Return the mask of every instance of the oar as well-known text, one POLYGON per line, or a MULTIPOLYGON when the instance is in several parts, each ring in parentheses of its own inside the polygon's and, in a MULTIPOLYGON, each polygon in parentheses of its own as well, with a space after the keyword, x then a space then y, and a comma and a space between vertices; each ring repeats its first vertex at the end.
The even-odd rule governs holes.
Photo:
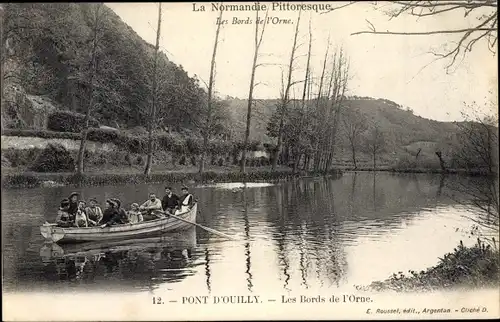
POLYGON ((225 234, 213 229, 206 227, 202 225, 185 219, 169 213, 163 212, 165 214, 173 218, 186 222, 201 228, 207 231, 212 233, 229 239, 236 240, 236 238, 229 235, 225 234))

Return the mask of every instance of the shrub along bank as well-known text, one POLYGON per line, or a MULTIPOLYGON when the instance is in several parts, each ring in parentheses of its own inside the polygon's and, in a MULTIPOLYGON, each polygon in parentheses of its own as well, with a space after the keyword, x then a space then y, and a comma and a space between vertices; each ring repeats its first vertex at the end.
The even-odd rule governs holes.
POLYGON ((406 275, 401 272, 392 275, 391 277, 384 281, 373 282, 369 287, 375 291, 391 290, 400 292, 405 291, 428 291, 459 287, 481 287, 498 286, 500 279, 500 262, 499 251, 488 245, 483 242, 478 238, 477 243, 472 247, 465 247, 462 242, 453 252, 446 254, 440 259, 437 265, 421 272, 409 271, 410 275, 406 275))
MULTIPOLYGON (((250 170, 245 173, 237 172, 219 172, 209 171, 201 174, 194 172, 177 172, 153 173, 147 177, 142 174, 96 174, 84 173, 82 176, 74 173, 38 173, 28 172, 20 174, 2 175, 2 187, 7 188, 31 188, 45 185, 48 182, 55 185, 68 185, 85 186, 139 184, 144 183, 200 183, 244 182, 273 181, 288 180, 293 178, 304 177, 306 173, 293 173, 287 170, 275 171, 274 172, 263 170, 250 170)), ((333 170, 327 176, 341 176, 341 172, 333 170)), ((309 173, 306 175, 315 175, 309 173)))
MULTIPOLYGON (((147 153, 147 147, 148 139, 147 135, 133 135, 124 131, 108 129, 94 128, 90 128, 86 137, 90 141, 102 143, 113 143, 121 150, 127 151, 131 153, 147 153)), ((162 150, 181 154, 200 155, 203 146, 203 142, 202 138, 193 136, 184 136, 178 133, 172 133, 162 132, 154 135, 156 146, 156 150, 162 150)), ((40 130, 29 130, 7 129, 2 131, 2 135, 6 136, 37 137, 49 139, 62 139, 81 140, 81 133, 40 130)), ((242 150, 243 144, 240 142, 227 141, 218 139, 209 140, 209 153, 213 154, 238 153, 242 150)), ((271 151, 274 146, 267 144, 263 145, 258 142, 249 142, 248 151, 271 151)))

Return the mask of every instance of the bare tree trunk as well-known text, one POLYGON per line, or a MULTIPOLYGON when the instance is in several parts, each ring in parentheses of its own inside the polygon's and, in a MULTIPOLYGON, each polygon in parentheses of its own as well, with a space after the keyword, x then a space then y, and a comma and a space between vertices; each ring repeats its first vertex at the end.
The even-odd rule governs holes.
POLYGON ((93 42, 91 56, 91 61, 90 63, 91 67, 89 79, 89 100, 87 110, 85 115, 84 124, 84 128, 81 137, 79 150, 77 158, 77 173, 81 175, 84 171, 84 160, 87 137, 90 117, 90 115, 94 102, 94 79, 96 75, 97 71, 96 66, 97 41, 97 37, 99 26, 99 21, 100 19, 99 12, 101 8, 101 3, 96 8, 94 13, 95 15, 94 19, 93 34, 93 42))
POLYGON ((300 22, 301 11, 300 9, 296 25, 292 49, 288 68, 288 72, 287 83, 285 87, 284 92, 282 99, 281 111, 280 116, 280 121, 278 133, 278 140, 276 148, 274 152, 275 154, 272 165, 271 170, 274 171, 277 165, 277 160, 282 148, 283 140, 283 135, 284 119, 289 101, 289 93, 292 86, 292 81, 293 65, 295 58, 295 53, 297 46, 297 39, 300 22))
POLYGON ((354 166, 354 170, 358 169, 357 168, 356 157, 356 153, 355 144, 353 143, 351 143, 352 157, 354 166))
POLYGON ((374 150, 373 153, 373 171, 376 171, 376 150, 374 150))
POLYGON ((201 175, 204 171, 204 164, 208 149, 209 140, 211 124, 212 112, 212 96, 214 81, 214 76, 215 64, 217 49, 218 41, 222 18, 223 10, 221 10, 219 15, 215 38, 212 56, 211 63, 209 81, 208 87, 207 108, 206 122, 205 126, 203 130, 203 144, 199 167, 199 172, 201 175))
MULTIPOLYGON (((246 127, 243 147, 242 152, 242 157, 240 163, 240 172, 244 173, 246 164, 246 156, 247 148, 249 140, 251 120, 251 116, 253 100, 253 92, 255 85, 255 76, 256 68, 258 67, 257 62, 259 50, 267 23, 264 24, 259 38, 259 24, 257 23, 259 15, 257 9, 256 13, 255 34, 254 42, 255 41, 254 55, 252 66, 249 92, 247 110, 246 127)), ((266 13, 264 20, 266 20, 268 15, 268 10, 266 13)))
POLYGON ((159 47, 159 43, 161 27, 161 2, 159 3, 158 20, 157 31, 155 49, 153 69, 152 94, 152 102, 149 121, 148 126, 148 152, 146 166, 144 171, 144 175, 149 176, 151 171, 153 156, 153 133, 155 126, 156 103, 157 89, 157 64, 159 47))
POLYGON ((440 166, 443 172, 446 172, 447 171, 445 163, 442 157, 442 153, 440 151, 436 151, 435 153, 439 160, 440 164, 440 166))

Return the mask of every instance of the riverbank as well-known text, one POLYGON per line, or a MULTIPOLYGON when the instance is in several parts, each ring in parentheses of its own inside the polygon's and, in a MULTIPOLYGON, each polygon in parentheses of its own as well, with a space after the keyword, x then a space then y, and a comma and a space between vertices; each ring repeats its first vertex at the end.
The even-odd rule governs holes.
POLYGON ((462 242, 451 252, 444 255, 436 266, 431 267, 424 271, 418 272, 410 270, 408 275, 401 272, 395 273, 389 278, 383 281, 376 281, 369 285, 370 289, 376 291, 383 291, 390 290, 400 292, 412 291, 423 292, 464 287, 471 288, 475 288, 497 286, 500 281, 500 256, 498 248, 485 243, 478 238, 477 243, 471 247, 465 247, 462 242))
POLYGON ((161 183, 165 182, 172 183, 190 184, 199 183, 215 183, 273 181, 287 180, 293 178, 299 178, 315 176, 341 176, 343 171, 337 170, 332 170, 327 173, 321 173, 298 171, 294 173, 289 169, 285 169, 281 168, 275 171, 268 169, 247 169, 246 173, 242 173, 235 167, 209 169, 202 174, 198 173, 195 167, 172 171, 163 171, 153 170, 151 174, 147 177, 136 169, 136 171, 127 170, 118 172, 116 169, 108 172, 94 171, 87 172, 81 175, 67 172, 63 173, 16 172, 10 171, 6 174, 2 173, 2 188, 31 188, 43 186, 65 186, 69 185, 76 186, 122 185, 130 184, 153 183, 161 183))

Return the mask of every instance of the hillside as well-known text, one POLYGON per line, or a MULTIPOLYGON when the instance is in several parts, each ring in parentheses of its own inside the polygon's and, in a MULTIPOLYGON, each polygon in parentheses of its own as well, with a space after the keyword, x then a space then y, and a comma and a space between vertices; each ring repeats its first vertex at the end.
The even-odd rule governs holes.
MULTIPOLYGON (((452 133, 456 132, 457 128, 455 124, 427 119, 415 115, 410 111, 404 110, 396 103, 383 99, 359 98, 349 98, 343 103, 348 108, 354 108, 360 111, 366 119, 368 123, 378 123, 385 137, 389 150, 401 150, 399 149, 417 150, 421 147, 423 151, 428 150, 433 154, 436 146, 443 143, 452 133)), ((274 142, 266 134, 267 123, 276 108, 276 100, 264 100, 258 99, 256 105, 253 110, 253 117, 251 125, 251 139, 266 142, 274 142)), ((232 115, 235 120, 235 136, 243 136, 245 128, 245 123, 247 104, 247 100, 234 98, 228 101, 232 115)), ((340 139, 342 143, 342 134, 340 134, 340 139)))
MULTIPOLYGON (((145 126, 150 98, 150 72, 153 60, 154 47, 141 38, 108 7, 102 6, 97 10, 96 4, 80 3, 8 3, 3 5, 2 29, 4 42, 2 47, 3 93, 5 100, 2 111, 2 125, 8 127, 35 128, 40 126, 34 120, 46 109, 64 109, 83 113, 88 105, 90 64, 94 30, 97 35, 96 56, 97 74, 94 79, 95 89, 93 114, 102 124, 117 127, 145 126), (42 109, 36 109, 27 97, 34 96, 47 101, 42 109)), ((183 68, 169 61, 165 54, 161 52, 158 64, 158 71, 160 86, 158 114, 161 126, 172 127, 176 130, 195 127, 204 93, 196 79, 190 78, 183 68)))

